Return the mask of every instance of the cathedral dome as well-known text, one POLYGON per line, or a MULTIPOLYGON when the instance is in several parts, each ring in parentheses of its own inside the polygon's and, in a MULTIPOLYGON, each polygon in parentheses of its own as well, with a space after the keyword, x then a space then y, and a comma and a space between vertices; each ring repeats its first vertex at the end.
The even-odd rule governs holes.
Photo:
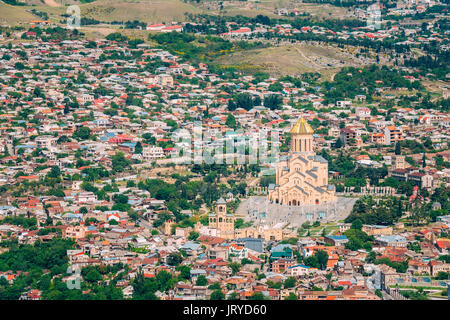
POLYGON ((310 135, 314 133, 314 131, 310 125, 309 125, 305 119, 301 117, 294 126, 290 129, 290 133, 293 134, 305 134, 310 135))

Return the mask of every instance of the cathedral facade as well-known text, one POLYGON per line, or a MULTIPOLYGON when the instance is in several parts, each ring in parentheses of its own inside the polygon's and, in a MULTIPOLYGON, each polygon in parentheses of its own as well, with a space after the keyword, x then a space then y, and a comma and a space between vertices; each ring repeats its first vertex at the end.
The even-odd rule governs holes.
POLYGON ((316 155, 313 149, 313 130, 309 124, 301 117, 290 131, 291 135, 290 148, 288 155, 282 156, 277 163, 276 170, 276 184, 269 185, 269 192, 268 197, 269 201, 273 203, 292 206, 315 205, 334 202, 338 199, 335 195, 335 186, 328 184, 328 162, 323 157, 316 155))

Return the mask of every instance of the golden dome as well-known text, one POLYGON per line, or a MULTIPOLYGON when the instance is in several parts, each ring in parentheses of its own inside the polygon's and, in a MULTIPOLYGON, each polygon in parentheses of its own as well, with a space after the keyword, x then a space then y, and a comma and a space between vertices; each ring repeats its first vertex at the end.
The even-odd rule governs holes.
POLYGON ((290 133, 293 134, 313 134, 314 132, 314 131, 304 118, 300 117, 296 124, 290 129, 290 133))

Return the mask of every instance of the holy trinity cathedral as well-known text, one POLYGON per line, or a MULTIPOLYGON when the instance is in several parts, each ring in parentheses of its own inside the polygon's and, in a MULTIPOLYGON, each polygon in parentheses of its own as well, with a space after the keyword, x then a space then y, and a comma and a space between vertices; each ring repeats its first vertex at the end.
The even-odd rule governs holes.
POLYGON ((294 206, 320 204, 337 201, 334 185, 328 185, 328 162, 323 157, 316 155, 313 149, 313 130, 309 124, 301 117, 290 131, 291 135, 290 150, 289 154, 280 158, 276 168, 276 185, 270 184, 268 198, 273 203, 294 206))

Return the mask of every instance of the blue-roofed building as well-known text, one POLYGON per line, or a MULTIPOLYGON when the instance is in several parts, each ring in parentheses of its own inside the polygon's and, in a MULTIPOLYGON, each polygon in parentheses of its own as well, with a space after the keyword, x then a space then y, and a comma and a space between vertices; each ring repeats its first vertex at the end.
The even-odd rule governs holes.
POLYGON ((343 245, 348 242, 348 238, 344 235, 334 236, 330 235, 324 237, 325 242, 334 246, 339 246, 343 245))
POLYGON ((383 235, 376 238, 375 237, 376 242, 383 246, 396 247, 406 247, 408 242, 407 241, 405 237, 398 235, 383 235))
POLYGON ((206 254, 207 253, 202 253, 197 255, 197 259, 200 260, 205 259, 207 257, 206 254))
POLYGON ((138 111, 134 113, 135 115, 140 116, 146 116, 149 114, 146 112, 142 111, 138 111))
POLYGON ((92 122, 95 124, 99 126, 107 126, 111 124, 109 120, 107 119, 96 119, 92 122))
POLYGON ((15 147, 17 151, 17 149, 23 149, 21 148, 28 149, 33 149, 36 147, 32 145, 18 145, 15 147))
POLYGON ((0 216, 6 216, 14 214, 16 212, 17 208, 12 206, 4 205, 5 206, 0 206, 0 216))
POLYGON ((192 269, 191 268, 190 273, 192 279, 196 279, 197 277, 201 275, 206 276, 207 274, 206 270, 202 269, 192 269))
POLYGON ((180 250, 184 250, 187 254, 193 254, 197 253, 197 252, 201 246, 201 245, 202 244, 191 241, 188 241, 180 247, 180 250))
POLYGON ((299 264, 296 265, 288 267, 287 272, 289 275, 294 276, 303 276, 308 274, 314 271, 315 270, 317 270, 317 268, 313 268, 305 265, 299 264))
POLYGON ((131 206, 140 205, 142 203, 142 199, 129 199, 128 202, 128 204, 133 205, 131 206))
POLYGON ((165 72, 167 69, 167 67, 159 67, 155 70, 158 72, 165 72))
POLYGON ((238 241, 238 242, 243 244, 244 247, 251 250, 262 253, 263 251, 263 239, 253 238, 241 238, 236 240, 238 241))
POLYGON ((136 142, 123 142, 125 143, 121 143, 120 146, 126 147, 129 148, 130 152, 134 152, 136 146, 136 142))
POLYGON ((293 257, 293 250, 292 245, 288 244, 278 244, 278 245, 271 249, 271 251, 270 260, 287 259, 292 259, 293 257))
POLYGON ((66 213, 63 217, 64 220, 73 222, 78 221, 82 221, 83 219, 83 214, 66 213))

